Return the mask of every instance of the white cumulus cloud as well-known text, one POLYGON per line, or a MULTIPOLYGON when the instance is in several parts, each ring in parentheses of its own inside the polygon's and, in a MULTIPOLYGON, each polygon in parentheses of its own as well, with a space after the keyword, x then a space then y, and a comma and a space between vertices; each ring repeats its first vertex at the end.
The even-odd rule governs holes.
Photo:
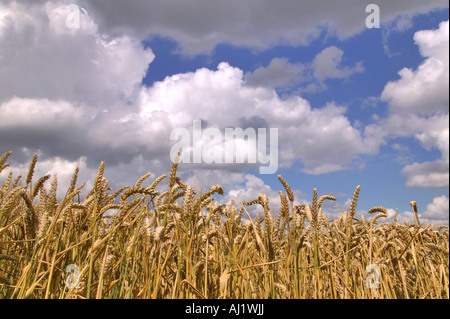
POLYGON ((435 197, 431 203, 427 205, 425 212, 421 215, 422 217, 432 221, 446 220, 448 225, 449 215, 449 198, 445 195, 441 195, 443 196, 435 197))
POLYGON ((383 132, 382 139, 388 136, 397 137, 414 136, 425 150, 438 149, 442 155, 440 159, 420 163, 416 162, 405 166, 401 172, 407 176, 407 186, 416 187, 448 187, 449 173, 449 88, 449 21, 440 22, 439 28, 432 30, 423 30, 415 33, 414 39, 424 59, 423 63, 415 70, 404 68, 399 73, 400 79, 387 83, 381 96, 383 100, 389 103, 389 114, 387 118, 380 120, 380 124, 373 127, 383 132))
POLYGON ((345 169, 355 157, 362 153, 368 153, 373 151, 372 145, 366 145, 363 137, 357 129, 352 126, 345 114, 347 108, 331 103, 320 109, 312 109, 307 101, 297 96, 282 100, 273 89, 261 87, 250 87, 245 85, 242 70, 225 63, 220 63, 216 71, 203 68, 194 72, 170 76, 148 88, 142 90, 139 98, 141 109, 140 115, 152 121, 158 118, 167 118, 172 127, 192 128, 192 120, 202 119, 206 125, 223 129, 227 127, 256 128, 277 128, 279 132, 279 164, 286 167, 299 159, 303 162, 305 173, 320 174, 345 169))

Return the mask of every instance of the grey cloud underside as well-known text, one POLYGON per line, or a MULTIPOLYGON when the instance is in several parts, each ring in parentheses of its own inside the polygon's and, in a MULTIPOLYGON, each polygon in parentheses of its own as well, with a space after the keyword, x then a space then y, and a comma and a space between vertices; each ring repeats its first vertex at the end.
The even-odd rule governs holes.
MULTIPOLYGON (((218 0, 195 0, 191 1, 177 0, 130 1, 112 0, 88 0, 82 2, 99 23, 101 31, 109 33, 125 31, 132 32, 142 38, 146 38, 154 34, 172 37, 179 42, 182 51, 190 54, 211 51, 217 43, 229 43, 234 45, 264 49, 277 44, 305 45, 324 30, 342 39, 350 37, 364 30, 366 16, 365 7, 372 2, 355 0, 335 1, 309 1, 283 0, 279 1, 265 0, 249 0, 245 1, 235 0, 224 1, 218 0)), ((423 1, 419 0, 400 0, 396 1, 380 0, 378 4, 381 12, 381 23, 389 23, 400 15, 407 16, 428 12, 435 9, 448 7, 448 2, 444 0, 423 1)))
POLYGON ((274 58, 267 67, 260 67, 252 72, 247 72, 245 75, 246 84, 252 86, 263 86, 277 88, 290 86, 306 80, 305 71, 305 65, 290 63, 287 58, 274 58))
POLYGON ((253 71, 245 73, 245 80, 247 85, 257 87, 259 86, 273 88, 282 93, 295 89, 295 94, 302 92, 317 92, 326 90, 327 86, 324 82, 328 79, 349 79, 353 74, 363 72, 364 68, 361 60, 353 66, 342 65, 342 59, 344 52, 335 46, 329 46, 318 53, 312 61, 304 64, 300 63, 290 63, 287 58, 273 58, 267 67, 260 67, 253 71))
POLYGON ((262 118, 263 117, 256 115, 252 115, 254 116, 246 117, 242 117, 238 119, 239 128, 240 127, 244 129, 249 128, 253 128, 256 133, 258 128, 264 128, 268 129, 270 128, 269 124, 266 119, 262 118))
POLYGON ((82 131, 52 132, 47 133, 42 131, 28 130, 22 126, 16 130, 0 131, 0 153, 2 154, 10 150, 14 153, 14 162, 22 164, 29 161, 28 155, 21 155, 24 147, 32 152, 42 151, 44 158, 62 157, 70 161, 76 161, 81 157, 86 156, 88 167, 97 167, 100 162, 107 159, 109 164, 114 166, 120 163, 129 163, 136 156, 141 155, 145 159, 151 160, 159 158, 168 158, 167 153, 167 148, 162 145, 155 145, 149 150, 147 145, 142 144, 138 145, 130 139, 129 145, 125 144, 118 147, 111 147, 111 144, 105 143, 97 143, 89 136, 82 131))

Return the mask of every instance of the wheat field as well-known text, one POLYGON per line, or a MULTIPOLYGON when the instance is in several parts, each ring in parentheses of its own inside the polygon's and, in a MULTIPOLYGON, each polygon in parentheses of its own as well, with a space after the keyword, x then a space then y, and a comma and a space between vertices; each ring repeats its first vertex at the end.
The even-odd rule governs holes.
MULTIPOLYGON (((33 177, 37 159, 34 155, 25 180, 10 171, 0 189, 0 299, 32 298, 36 299, 95 298, 114 299, 143 298, 186 299, 208 298, 271 299, 281 298, 306 299, 387 299, 410 298, 449 299, 449 227, 420 224, 416 202, 410 203, 415 214, 414 224, 388 219, 385 207, 375 207, 369 210, 370 219, 355 217, 360 187, 356 187, 349 211, 344 211, 339 218, 329 219, 322 205, 327 200, 336 200, 328 195, 318 197, 316 189, 310 205, 297 205, 289 184, 279 174, 281 210, 271 211, 267 195, 261 194, 251 202, 219 204, 214 197, 225 193, 221 185, 214 185, 204 192, 185 184, 177 175, 177 161, 173 165, 169 175, 163 175, 151 181, 149 173, 141 177, 135 185, 113 190, 104 176, 104 162, 100 164, 92 189, 80 200, 84 184, 77 186, 78 167, 74 172, 70 186, 61 200, 57 198, 57 180, 49 175, 38 178, 33 177), (261 213, 252 216, 247 210, 252 205, 261 213)), ((9 152, 0 157, 0 173, 8 167, 9 152)))

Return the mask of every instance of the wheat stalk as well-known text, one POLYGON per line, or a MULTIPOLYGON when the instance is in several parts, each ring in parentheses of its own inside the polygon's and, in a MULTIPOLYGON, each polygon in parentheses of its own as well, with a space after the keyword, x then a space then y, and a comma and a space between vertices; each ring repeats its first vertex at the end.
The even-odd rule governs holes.
MULTIPOLYGON (((176 167, 172 166, 168 187, 162 184, 167 175, 158 176, 147 188, 141 186, 151 173, 141 176, 133 187, 124 186, 114 191, 104 176, 104 162, 99 167, 93 186, 81 200, 79 195, 84 184, 76 188, 78 168, 74 173, 64 199, 57 199, 57 178, 53 178, 48 194, 44 184, 51 176, 45 176, 29 187, 10 172, 0 191, 0 295, 6 298, 172 298, 377 298, 449 298, 448 227, 420 224, 416 203, 412 204, 416 220, 415 224, 382 222, 379 218, 388 217, 385 207, 377 206, 367 211, 374 216, 368 221, 364 216, 356 218, 356 206, 360 189, 356 188, 349 211, 343 212, 337 219, 329 219, 323 201, 336 199, 329 195, 318 196, 317 188, 313 190, 312 201, 306 205, 293 205, 293 192, 284 179, 278 177, 285 189, 279 191, 280 209, 276 217, 271 210, 268 194, 259 194, 258 199, 241 203, 238 210, 233 200, 225 205, 213 198, 226 192, 221 185, 213 185, 203 192, 183 183, 176 175, 176 167), (381 288, 376 293, 366 286, 366 266, 376 264, 381 271, 381 288), (65 282, 69 275, 63 271, 67 265, 77 265, 79 269, 79 287, 67 288, 65 282), (260 204, 265 216, 251 216, 246 207, 260 204)), ((4 166, 8 153, 0 158, 0 164, 4 166)), ((32 182, 33 174, 28 174, 26 181, 32 182)))

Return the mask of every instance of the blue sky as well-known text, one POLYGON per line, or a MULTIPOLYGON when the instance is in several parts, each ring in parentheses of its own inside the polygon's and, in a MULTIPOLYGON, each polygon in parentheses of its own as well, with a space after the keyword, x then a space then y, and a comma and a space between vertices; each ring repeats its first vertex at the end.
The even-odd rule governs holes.
POLYGON ((249 165, 232 166, 181 164, 180 175, 186 181, 203 185, 222 184, 226 190, 222 201, 256 199, 259 193, 266 192, 275 208, 280 204, 277 191, 283 189, 277 178, 280 173, 295 190, 297 203, 311 201, 313 187, 321 194, 334 194, 339 201, 327 205, 328 214, 334 217, 347 208, 356 185, 362 185, 358 206, 361 213, 377 205, 389 208, 390 215, 397 208, 404 220, 411 220, 410 200, 417 201, 422 218, 429 223, 448 224, 449 213, 448 158, 448 50, 448 1, 379 1, 381 28, 366 29, 366 3, 317 1, 300 3, 287 0, 258 2, 180 1, 127 2, 126 6, 119 1, 5 1, 0 6, 0 153, 13 150, 11 166, 19 172, 25 171, 33 153, 38 152, 40 160, 39 173, 57 173, 62 185, 69 180, 74 167, 79 164, 86 180, 91 181, 100 160, 106 160, 108 178, 115 187, 131 183, 151 169, 156 177, 170 170, 170 131, 178 127, 189 129, 193 119, 202 118, 209 125, 221 129, 254 121, 279 128, 279 167, 276 174, 263 175, 249 165), (80 27, 69 29, 67 5, 73 3, 80 8, 80 27))

